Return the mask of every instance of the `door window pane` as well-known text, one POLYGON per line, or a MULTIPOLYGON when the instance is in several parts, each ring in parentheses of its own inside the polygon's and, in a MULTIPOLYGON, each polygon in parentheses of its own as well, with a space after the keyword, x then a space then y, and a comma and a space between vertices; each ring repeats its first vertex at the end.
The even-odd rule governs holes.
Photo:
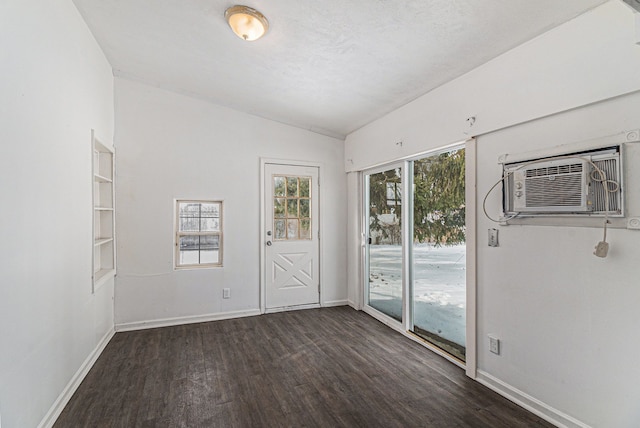
POLYGON ((310 217, 310 200, 308 199, 300 199, 300 217, 304 217, 306 218, 310 217))
POLYGON ((274 221, 274 239, 286 239, 286 221, 281 219, 278 219, 274 221))
POLYGON ((296 177, 287 177, 287 196, 290 197, 297 197, 298 195, 298 178, 296 177))
POLYGON ((287 202, 287 217, 290 218, 298 218, 298 199, 288 199, 287 202))
POLYGON ((308 219, 303 219, 301 220, 300 229, 300 239, 311 239, 310 219, 306 218, 308 219))
POLYGON ((291 219, 287 220, 287 239, 291 240, 293 239, 297 239, 298 237, 298 219, 291 219))
POLYGON ((286 204, 286 199, 282 198, 275 198, 274 201, 274 218, 281 218, 285 217, 286 213, 286 209, 285 202, 286 204))
POLYGON ((299 196, 302 197, 310 197, 310 180, 312 180, 308 177, 299 177, 299 196))
POLYGON ((274 200, 273 198, 274 222, 273 227, 275 240, 285 240, 312 239, 311 232, 312 225, 310 192, 311 182, 311 177, 290 177, 274 176, 274 200), (286 199, 277 196, 286 196, 286 199), (288 220, 280 220, 285 217, 288 220))
POLYGON ((285 177, 275 176, 274 179, 274 196, 286 196, 285 187, 285 182, 286 178, 285 177))

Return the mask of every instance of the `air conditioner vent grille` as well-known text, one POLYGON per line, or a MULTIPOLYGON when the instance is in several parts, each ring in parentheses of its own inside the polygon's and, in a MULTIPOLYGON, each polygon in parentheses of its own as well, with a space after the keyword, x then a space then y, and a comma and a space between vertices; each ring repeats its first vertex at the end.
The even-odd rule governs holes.
POLYGON ((580 173, 569 175, 552 175, 530 178, 526 179, 526 206, 531 208, 536 207, 573 207, 580 206, 582 202, 582 177, 580 173))
MULTIPOLYGON (((605 159, 593 161, 598 168, 602 170, 608 182, 609 212, 612 213, 621 212, 621 203, 620 196, 621 192, 615 191, 618 186, 618 179, 617 159, 605 159)), ((592 173, 592 185, 594 210, 604 212, 606 209, 605 197, 606 197, 605 187, 601 180, 600 174, 595 169, 592 173)))
POLYGON ((529 169, 526 172, 526 177, 533 177, 555 175, 576 173, 580 173, 583 171, 583 167, 582 163, 576 163, 574 164, 560 165, 529 169))

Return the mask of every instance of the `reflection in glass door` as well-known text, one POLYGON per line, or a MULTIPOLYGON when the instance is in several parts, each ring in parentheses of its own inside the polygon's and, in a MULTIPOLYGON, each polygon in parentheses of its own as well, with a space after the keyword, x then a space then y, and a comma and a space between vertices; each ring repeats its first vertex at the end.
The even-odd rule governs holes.
POLYGON ((413 161, 413 242, 411 268, 413 280, 411 298, 413 324, 410 328, 414 333, 461 360, 465 361, 466 304, 466 257, 465 234, 465 149, 461 148, 456 150, 431 156, 413 161))
POLYGON ((368 305, 390 317, 398 321, 402 321, 403 296, 402 289, 402 246, 401 213, 402 206, 401 189, 401 168, 395 168, 368 175, 366 189, 368 210, 367 223, 368 274, 367 299, 368 305))
POLYGON ((466 299, 465 148, 459 147, 438 152, 420 159, 404 161, 402 168, 397 166, 365 175, 366 245, 365 299, 367 306, 401 323, 403 328, 417 335, 456 358, 465 362, 466 352, 466 299))

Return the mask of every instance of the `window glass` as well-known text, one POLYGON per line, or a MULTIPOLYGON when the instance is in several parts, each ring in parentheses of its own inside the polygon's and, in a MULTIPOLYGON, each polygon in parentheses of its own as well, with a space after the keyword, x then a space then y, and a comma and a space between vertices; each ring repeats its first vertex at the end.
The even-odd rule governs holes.
POLYGON ((176 253, 176 267, 209 267, 222 265, 222 201, 177 201, 176 253))
POLYGON ((274 194, 273 207, 273 218, 274 223, 273 227, 275 240, 297 240, 301 239, 306 240, 311 239, 312 218, 311 217, 311 196, 310 192, 311 184, 311 177, 273 176, 273 183, 274 194))
POLYGON ((285 177, 280 177, 276 176, 275 178, 274 176, 274 196, 285 196, 285 177))

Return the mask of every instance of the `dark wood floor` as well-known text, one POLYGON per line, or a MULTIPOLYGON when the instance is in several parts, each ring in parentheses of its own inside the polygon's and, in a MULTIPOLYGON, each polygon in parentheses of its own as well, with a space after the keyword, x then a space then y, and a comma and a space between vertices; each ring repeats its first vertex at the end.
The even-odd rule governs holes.
POLYGON ((59 417, 54 427, 293 427, 546 427, 550 425, 465 376, 462 370, 368 316, 346 307, 287 312, 254 317, 116 334, 59 417))

